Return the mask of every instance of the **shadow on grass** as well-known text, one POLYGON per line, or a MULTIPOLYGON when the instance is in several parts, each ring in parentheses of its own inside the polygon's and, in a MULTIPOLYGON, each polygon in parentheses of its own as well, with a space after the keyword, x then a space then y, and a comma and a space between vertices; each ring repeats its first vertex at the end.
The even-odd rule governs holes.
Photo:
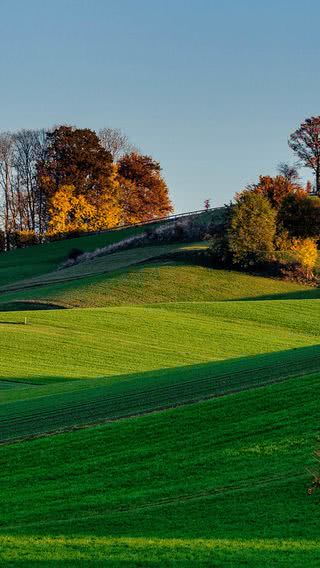
POLYGON ((320 371, 320 345, 316 345, 265 354, 167 369, 101 378, 73 381, 62 384, 41 385, 23 396, 23 400, 16 400, 0 406, 0 442, 6 442, 82 427, 104 422, 127 418, 198 402, 211 398, 220 397, 281 382, 288 379, 318 372, 320 371))
POLYGON ((320 288, 312 288, 310 289, 306 288, 306 289, 299 291, 288 292, 284 293, 272 294, 261 295, 259 296, 245 297, 238 299, 232 299, 228 301, 252 301, 275 300, 307 300, 320 299, 320 288))
POLYGON ((0 325, 26 325, 24 321, 19 322, 11 321, 0 321, 0 325))
MULTIPOLYGON (((31 301, 25 300, 15 300, 17 301, 12 301, 0 303, 0 312, 21 311, 47 310, 66 309, 63 305, 42 301, 44 302, 29 300, 31 301)), ((7 323, 13 323, 12 321, 7 323)))

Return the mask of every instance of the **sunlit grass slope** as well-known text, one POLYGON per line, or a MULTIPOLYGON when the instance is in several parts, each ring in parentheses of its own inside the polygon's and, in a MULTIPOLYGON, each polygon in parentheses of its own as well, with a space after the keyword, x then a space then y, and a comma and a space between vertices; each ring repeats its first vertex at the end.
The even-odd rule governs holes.
POLYGON ((1 441, 22 438, 73 427, 133 415, 264 385, 269 382, 280 381, 296 375, 310 373, 320 369, 318 316, 320 302, 315 300, 252 301, 251 302, 175 303, 142 307, 121 307, 55 311, 2 313, 0 317, 0 380, 1 396, 0 413, 1 441), (25 326, 24 317, 28 318, 25 326))
POLYGON ((31 566, 55 562, 62 566, 90 565, 127 566, 192 566, 313 567, 319 566, 320 545, 318 537, 320 517, 320 493, 308 498, 306 492, 310 477, 305 468, 310 464, 312 451, 317 445, 319 375, 311 375, 268 387, 138 418, 1 448, 0 459, 1 508, 0 555, 3 565, 31 566))
MULTIPOLYGON (((174 261, 170 259, 145 263, 120 269, 114 266, 113 255, 104 260, 106 268, 114 271, 101 274, 28 288, 12 292, 0 293, 0 310, 30 308, 51 305, 65 307, 102 307, 107 305, 158 303, 184 301, 211 301, 264 298, 268 299, 305 298, 320 298, 320 289, 269 278, 250 275, 233 271, 212 269, 174 261)), ((144 249, 138 249, 137 262, 143 260, 144 249)), ((128 264, 128 252, 117 255, 118 263, 123 256, 128 264)), ((159 247, 155 254, 162 252, 159 247)))
POLYGON ((180 366, 278 351, 319 343, 319 300, 291 300, 271 301, 203 303, 177 303, 146 307, 119 307, 90 309, 0 313, 0 379, 28 380, 41 383, 51 379, 103 377, 176 367, 180 366), (23 323, 27 316, 27 326, 23 323))
POLYGON ((77 263, 73 265, 38 276, 9 284, 0 288, 0 295, 9 291, 23 291, 50 284, 53 285, 66 282, 74 282, 75 280, 99 274, 108 274, 118 270, 143 263, 159 257, 186 247, 184 244, 175 243, 173 244, 159 244, 126 249, 112 254, 98 256, 92 259, 77 263))

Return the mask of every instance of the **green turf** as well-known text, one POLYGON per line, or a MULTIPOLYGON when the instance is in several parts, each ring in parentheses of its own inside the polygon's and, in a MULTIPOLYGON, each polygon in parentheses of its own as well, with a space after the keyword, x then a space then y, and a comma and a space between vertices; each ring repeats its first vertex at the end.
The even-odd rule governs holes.
POLYGON ((137 566, 284 567, 319 566, 320 548, 318 537, 320 493, 308 498, 306 491, 311 478, 306 469, 312 462, 312 452, 319 445, 317 393, 320 385, 319 289, 230 271, 209 269, 199 266, 172 257, 172 252, 187 245, 161 245, 124 251, 63 270, 56 270, 74 245, 89 251, 129 234, 131 230, 48 244, 0 256, 0 309, 14 310, 0 313, 0 566, 137 566), (56 307, 76 307, 81 309, 43 309, 56 307))
MULTIPOLYGON (((219 270, 185 264, 168 259, 162 261, 114 270, 110 272, 57 283, 43 284, 34 288, 26 288, 12 292, 0 293, 0 309, 28 309, 54 306, 73 307, 92 307, 125 304, 137 304, 185 301, 217 301, 236 299, 295 299, 320 298, 320 289, 269 278, 250 275, 233 271, 219 270)), ((107 260, 106 270, 113 267, 112 255, 107 260)), ((143 248, 138 250, 137 260, 141 262, 143 248)), ((162 249, 154 249, 159 253, 162 249)))
POLYGON ((51 561, 63 566, 74 566, 81 561, 88 565, 133 566, 260 566, 318 567, 320 548, 318 537, 320 493, 308 498, 306 491, 310 477, 305 468, 311 461, 311 453, 317 442, 318 401, 316 396, 320 383, 320 374, 287 381, 281 384, 138 418, 0 448, 0 480, 2 491, 2 507, 0 535, 2 562, 30 566, 51 561))
POLYGON ((282 382, 302 373, 305 375, 320 370, 320 346, 314 346, 265 355, 183 367, 161 371, 118 376, 112 380, 95 380, 68 382, 58 389, 56 385, 25 388, 21 391, 22 383, 19 390, 9 392, 0 405, 0 443, 23 439, 111 420, 132 416, 211 398, 228 395, 236 392, 260 387, 271 383, 282 382))
POLYGON ((12 291, 23 291, 36 288, 50 284, 58 284, 67 282, 71 282, 98 274, 108 274, 125 267, 136 265, 180 249, 188 248, 188 245, 175 243, 162 245, 158 244, 151 246, 138 247, 106 255, 98 256, 96 258, 77 263, 71 266, 63 268, 32 278, 15 282, 0 288, 0 294, 6 293, 12 291))
POLYGON ((42 383, 46 381, 68 378, 94 378, 169 368, 277 351, 319 343, 319 300, 293 300, 252 302, 174 303, 151 307, 121 307, 33 312, 13 312, 0 314, 0 379, 31 380, 42 383), (27 326, 23 323, 27 316, 27 326))

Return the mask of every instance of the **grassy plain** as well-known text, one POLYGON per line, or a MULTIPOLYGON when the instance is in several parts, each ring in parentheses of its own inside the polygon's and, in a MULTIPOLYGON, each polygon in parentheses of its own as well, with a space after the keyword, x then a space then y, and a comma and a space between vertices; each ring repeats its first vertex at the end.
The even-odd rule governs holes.
POLYGON ((0 313, 0 379, 25 380, 42 383, 51 380, 93 378, 163 369, 272 352, 316 344, 320 340, 318 323, 320 300, 281 300, 275 301, 195 303, 184 302, 149 306, 129 306, 75 310, 62 310, 0 313), (25 316, 28 323, 24 325, 25 316))
POLYGON ((320 382, 320 374, 316 374, 259 389, 146 416, 112 423, 79 431, 2 447, 0 455, 0 475, 2 502, 0 537, 2 562, 25 566, 48 562, 68 566, 83 562, 98 566, 101 562, 113 566, 196 566, 318 566, 320 547, 318 536, 319 516, 319 494, 309 498, 306 493, 310 477, 305 467, 312 462, 311 454, 317 443, 318 404, 316 395, 320 382))
MULTIPOLYGON (((18 250, 0 257, 0 300, 3 310, 0 314, 0 566, 93 566, 136 567, 140 566, 281 567, 319 567, 320 547, 318 536, 320 495, 307 496, 313 452, 319 444, 318 394, 320 383, 320 289, 235 272, 205 268, 169 257, 176 245, 133 249, 91 261, 66 270, 56 270, 74 245, 87 251, 107 244, 105 234, 18 250), (83 309, 21 310, 39 304, 83 309)), ((129 235, 119 231, 111 239, 129 235)))

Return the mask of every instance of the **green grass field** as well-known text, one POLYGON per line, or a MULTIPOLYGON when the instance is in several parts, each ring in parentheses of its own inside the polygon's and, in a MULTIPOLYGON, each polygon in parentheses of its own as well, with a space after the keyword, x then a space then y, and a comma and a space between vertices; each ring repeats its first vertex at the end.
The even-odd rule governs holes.
POLYGON ((74 245, 90 251, 101 245, 104 234, 25 249, 0 256, 0 488, 0 566, 127 566, 294 567, 319 567, 320 492, 307 496, 314 451, 319 445, 318 391, 320 384, 320 289, 241 273, 206 268, 170 257, 181 246, 169 245, 131 249, 64 270, 56 270, 74 245), (37 309, 57 306, 71 309, 37 309))
POLYGON ((316 442, 316 425, 318 418, 317 392, 320 374, 291 380, 280 384, 151 415, 1 448, 1 466, 2 508, 0 538, 3 563, 14 561, 23 564, 54 561, 74 565, 78 562, 104 562, 108 565, 117 566, 127 563, 131 566, 172 565, 243 566, 317 566, 320 552, 318 536, 319 516, 319 495, 309 498, 306 493, 309 477, 305 468, 310 462, 311 450, 316 442))
MULTIPOLYGON (((155 261, 142 262, 142 248, 135 256, 139 264, 127 266, 113 270, 110 262, 103 273, 55 282, 49 284, 40 282, 36 286, 25 288, 18 282, 14 291, 0 291, 0 310, 57 307, 100 307, 116 305, 124 305, 186 301, 214 301, 248 299, 305 299, 320 298, 320 289, 305 287, 294 283, 229 271, 212 269, 171 260, 170 257, 155 261)), ((122 253, 117 255, 118 259, 127 256, 122 253)), ((161 250, 165 253, 166 249, 161 246, 161 250)), ((62 276, 59 270, 58 277, 62 276)), ((160 253, 160 247, 156 252, 160 253)))

